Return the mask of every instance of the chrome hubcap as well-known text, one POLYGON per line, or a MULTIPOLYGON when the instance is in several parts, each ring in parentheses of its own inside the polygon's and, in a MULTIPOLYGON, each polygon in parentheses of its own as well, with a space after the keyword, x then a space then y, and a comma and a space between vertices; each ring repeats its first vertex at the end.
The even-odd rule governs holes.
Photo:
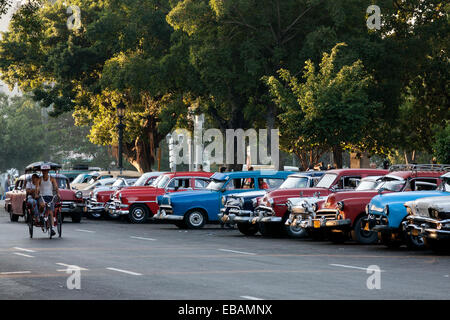
POLYGON ((200 226, 203 222, 203 216, 202 214, 197 212, 194 212, 190 214, 189 220, 192 225, 198 227, 196 226, 200 226))
POLYGON ((133 217, 137 220, 142 220, 144 216, 144 213, 142 209, 138 208, 133 211, 133 217))

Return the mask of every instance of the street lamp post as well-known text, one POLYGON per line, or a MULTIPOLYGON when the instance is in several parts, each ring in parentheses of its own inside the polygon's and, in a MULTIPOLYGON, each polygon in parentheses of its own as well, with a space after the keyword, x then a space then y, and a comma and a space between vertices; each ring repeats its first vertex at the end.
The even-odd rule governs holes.
POLYGON ((125 115, 125 104, 121 101, 117 106, 117 115, 119 119, 119 123, 117 127, 119 131, 118 152, 118 158, 120 174, 122 174, 123 169, 122 154, 123 133, 123 128, 124 130, 125 126, 122 121, 125 115))

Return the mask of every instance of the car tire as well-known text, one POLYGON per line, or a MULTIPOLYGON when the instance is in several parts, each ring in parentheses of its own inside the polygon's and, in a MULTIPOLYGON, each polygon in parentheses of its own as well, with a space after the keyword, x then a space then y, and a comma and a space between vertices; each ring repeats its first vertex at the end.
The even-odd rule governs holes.
POLYGON ((307 233, 306 229, 299 227, 293 227, 290 225, 285 225, 286 220, 287 222, 287 217, 285 217, 282 222, 282 230, 283 234, 291 238, 304 238, 308 236, 308 231, 307 233))
POLYGON ((406 244, 408 249, 413 250, 419 250, 425 248, 425 242, 423 238, 419 236, 414 236, 407 234, 404 235, 406 244))
POLYGON ((254 236, 259 230, 259 228, 257 224, 245 223, 237 223, 237 227, 239 231, 243 234, 247 236, 254 236))
POLYGON ((192 210, 185 214, 184 218, 184 222, 188 229, 199 229, 203 228, 206 223, 206 219, 205 215, 202 211, 198 210, 192 210))
POLYGON ((363 217, 359 217, 355 222, 352 234, 354 239, 355 240, 359 243, 364 244, 374 244, 378 242, 378 236, 377 232, 364 230, 361 228, 362 224, 362 221, 363 217))
POLYGON ((135 205, 131 206, 129 212, 128 217, 130 222, 134 224, 139 224, 143 223, 147 221, 149 215, 149 211, 147 207, 145 205, 137 204, 139 205, 135 205))
POLYGON ((81 222, 82 214, 81 212, 73 212, 71 215, 72 223, 79 223, 81 222))

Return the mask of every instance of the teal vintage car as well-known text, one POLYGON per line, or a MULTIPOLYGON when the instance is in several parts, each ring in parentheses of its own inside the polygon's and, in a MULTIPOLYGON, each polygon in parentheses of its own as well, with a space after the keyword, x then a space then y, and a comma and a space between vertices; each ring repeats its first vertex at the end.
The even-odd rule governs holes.
POLYGON ((181 228, 188 228, 195 229, 202 228, 206 222, 218 222, 220 210, 224 204, 222 200, 226 195, 239 192, 249 192, 268 189, 277 180, 283 181, 294 172, 284 171, 260 170, 262 171, 247 171, 220 173, 216 173, 211 177, 212 181, 208 185, 204 191, 189 191, 173 193, 168 193, 157 198, 159 209, 154 218, 169 221, 181 228))
POLYGON ((410 248, 418 248, 424 246, 423 239, 419 236, 414 236, 410 234, 405 230, 407 223, 407 217, 408 213, 404 203, 423 198, 433 197, 450 196, 450 190, 445 189, 446 181, 450 180, 450 172, 440 176, 441 183, 438 188, 432 191, 414 191, 408 192, 380 194, 372 198, 366 209, 366 218, 362 226, 365 230, 378 232, 379 238, 381 242, 389 247, 397 247, 405 243, 410 248))

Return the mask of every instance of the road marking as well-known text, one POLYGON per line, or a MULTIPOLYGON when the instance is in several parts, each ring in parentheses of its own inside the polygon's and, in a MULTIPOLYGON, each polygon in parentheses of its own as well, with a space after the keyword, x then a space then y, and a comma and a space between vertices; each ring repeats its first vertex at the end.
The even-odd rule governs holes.
POLYGON ((351 266, 347 265, 335 264, 330 264, 330 266, 333 266, 346 268, 357 269, 367 271, 375 271, 386 272, 383 270, 378 270, 372 269, 361 267, 351 266))
POLYGON ((21 248, 19 247, 14 247, 13 249, 17 250, 31 253, 35 252, 34 250, 21 248))
POLYGON ((255 297, 249 296, 239 296, 242 298, 250 300, 263 300, 263 299, 255 297))
POLYGON ((150 238, 140 237, 134 236, 130 236, 130 238, 134 239, 143 240, 152 241, 156 241, 156 239, 150 238))
POLYGON ((22 274, 29 274, 32 272, 30 271, 18 271, 14 272, 0 272, 0 275, 7 275, 22 274))
POLYGON ((109 268, 105 268, 112 271, 115 271, 128 274, 138 276, 142 276, 142 274, 138 273, 125 270, 115 268, 107 267, 109 268))
POLYGON ((76 229, 76 231, 81 232, 91 233, 95 233, 95 231, 86 230, 82 229, 76 229))
POLYGON ((30 258, 34 258, 34 256, 29 255, 21 253, 14 252, 15 256, 16 255, 22 256, 30 258))
POLYGON ((256 255, 256 253, 253 253, 238 251, 226 249, 217 249, 220 251, 235 253, 239 254, 250 255, 256 255))
POLYGON ((59 271, 67 271, 67 270, 72 268, 73 269, 77 269, 81 271, 86 271, 90 269, 83 268, 76 265, 70 265, 62 263, 56 263, 56 265, 64 266, 68 268, 67 269, 61 270, 56 270, 59 271))

